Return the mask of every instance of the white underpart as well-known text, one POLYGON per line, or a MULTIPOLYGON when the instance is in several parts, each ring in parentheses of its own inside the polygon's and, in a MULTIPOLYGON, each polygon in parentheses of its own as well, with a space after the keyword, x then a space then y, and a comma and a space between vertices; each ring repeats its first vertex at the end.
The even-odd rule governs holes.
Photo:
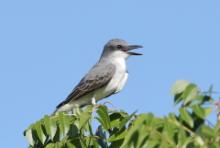
POLYGON ((116 93, 120 92, 124 87, 127 81, 128 77, 128 73, 126 72, 124 77, 122 79, 118 85, 117 90, 114 92, 116 93))
POLYGON ((126 68, 126 58, 129 56, 126 53, 122 52, 116 52, 108 59, 112 62, 111 63, 115 65, 116 67, 115 73, 110 81, 107 86, 102 89, 99 90, 95 95, 95 97, 97 101, 100 100, 113 93, 116 93, 122 90, 125 85, 127 81, 128 75, 126 68))

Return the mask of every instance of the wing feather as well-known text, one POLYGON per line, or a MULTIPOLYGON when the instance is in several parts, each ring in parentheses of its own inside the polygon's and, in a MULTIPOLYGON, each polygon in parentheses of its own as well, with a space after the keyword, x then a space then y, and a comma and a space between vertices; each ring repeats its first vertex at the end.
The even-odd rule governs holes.
POLYGON ((64 105, 74 100, 76 100, 83 96, 95 91, 96 90, 103 87, 104 86, 110 81, 113 76, 115 72, 115 66, 112 64, 102 65, 104 64, 98 64, 94 66, 89 72, 79 83, 68 96, 65 100, 58 105, 57 108, 59 108, 64 105))

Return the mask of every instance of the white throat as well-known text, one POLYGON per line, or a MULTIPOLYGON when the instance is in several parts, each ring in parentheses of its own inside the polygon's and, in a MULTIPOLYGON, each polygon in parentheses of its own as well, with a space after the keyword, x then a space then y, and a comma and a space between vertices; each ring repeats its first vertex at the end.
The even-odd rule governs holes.
POLYGON ((126 59, 121 57, 116 57, 118 58, 114 57, 116 58, 111 59, 111 62, 115 65, 116 65, 117 68, 121 69, 121 71, 126 72, 126 59))

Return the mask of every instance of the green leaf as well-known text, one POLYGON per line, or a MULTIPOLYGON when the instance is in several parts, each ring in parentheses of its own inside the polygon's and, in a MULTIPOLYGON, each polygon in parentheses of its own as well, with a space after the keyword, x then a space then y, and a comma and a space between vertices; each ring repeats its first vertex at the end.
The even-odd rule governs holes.
POLYGON ((192 108, 196 115, 203 119, 204 119, 211 113, 212 109, 213 108, 208 107, 210 108, 202 108, 201 106, 197 105, 193 105, 192 108))
POLYGON ((204 110, 201 106, 197 105, 193 105, 192 108, 196 115, 203 119, 207 116, 205 116, 205 111, 204 110))
POLYGON ((66 136, 70 128, 70 120, 71 116, 67 115, 66 115, 63 113, 59 113, 58 116, 59 121, 58 119, 59 122, 58 123, 60 131, 60 139, 61 139, 66 136))
POLYGON ((111 142, 109 146, 107 147, 110 148, 121 148, 123 142, 123 138, 122 140, 119 140, 111 142))
POLYGON ((111 128, 111 125, 109 116, 107 111, 107 107, 102 105, 101 107, 100 105, 97 111, 98 116, 99 115, 96 119, 99 121, 104 128, 105 129, 107 130, 111 128))
POLYGON ((169 138, 170 141, 173 141, 173 138, 176 132, 176 128, 174 123, 170 122, 169 121, 169 120, 165 118, 163 126, 164 126, 163 131, 163 135, 168 138, 169 138))
POLYGON ((69 142, 66 143, 67 148, 78 148, 76 146, 69 142))
POLYGON ((144 126, 140 126, 142 127, 138 129, 138 132, 140 136, 139 137, 137 141, 137 147, 143 147, 145 145, 146 141, 146 140, 150 139, 151 135, 151 134, 148 130, 151 128, 153 132, 155 130, 156 132, 156 129, 153 129, 153 127, 149 127, 149 128, 143 125, 144 126))
POLYGON ((178 147, 183 148, 193 147, 189 144, 191 144, 192 141, 193 143, 193 138, 192 137, 188 137, 183 141, 185 142, 178 147))
POLYGON ((193 103, 193 104, 198 105, 202 105, 207 102, 212 103, 211 100, 212 102, 212 98, 208 96, 201 94, 199 94, 196 98, 196 99, 193 103))
POLYGON ((57 126, 55 121, 53 119, 52 120, 50 116, 45 116, 44 119, 44 126, 48 135, 49 135, 51 139, 52 141, 55 135, 57 130, 57 126))
POLYGON ((190 83, 186 80, 179 80, 177 81, 173 84, 173 85, 171 89, 171 94, 175 96, 176 95, 182 93, 185 89, 190 83))
POLYGON ((128 141, 127 145, 131 147, 135 147, 136 148, 138 143, 138 139, 140 138, 139 132, 135 130, 136 131, 132 132, 131 136, 130 134, 130 139, 128 141))
POLYGON ((70 131, 69 129, 68 135, 70 138, 74 138, 78 136, 79 131, 76 125, 75 124, 71 124, 70 127, 70 131))
MULTIPOLYGON (((94 148, 99 148, 100 146, 97 139, 98 139, 97 136, 89 136, 85 138, 87 139, 86 142, 86 147, 91 148, 89 147, 94 148)), ((77 146, 77 148, 78 148, 78 147, 77 146)))
POLYGON ((57 144, 51 143, 45 146, 47 147, 44 148, 55 148, 57 146, 55 145, 57 144))
POLYGON ((111 116, 110 118, 111 122, 110 123, 111 127, 114 128, 119 128, 120 122, 121 124, 120 117, 119 119, 111 120, 111 116))
POLYGON ((195 142, 200 146, 204 146, 205 142, 204 141, 200 136, 196 136, 195 138, 195 142))
POLYGON ((79 129, 83 129, 85 126, 89 121, 92 115, 92 111, 93 107, 92 106, 88 106, 83 112, 82 111, 78 117, 79 119, 79 129))
POLYGON ((174 104, 176 105, 180 103, 183 99, 182 97, 182 93, 178 94, 177 93, 174 97, 174 104))
POLYGON ((202 125, 199 130, 200 135, 203 135, 205 137, 210 138, 218 136, 218 134, 215 135, 215 131, 211 128, 206 125, 202 125))
POLYGON ((181 97, 183 98, 184 105, 186 105, 194 99, 199 95, 199 91, 196 85, 194 84, 189 84, 184 91, 181 97))
POLYGON ((177 143, 179 147, 184 145, 184 144, 187 140, 187 136, 185 131, 183 129, 179 129, 178 132, 178 143, 177 143))
POLYGON ((120 122, 119 127, 119 129, 123 128, 132 117, 134 117, 137 111, 134 112, 130 115, 126 117, 124 117, 124 119, 120 122))
POLYGON ((25 131, 25 136, 31 146, 34 146, 34 142, 35 144, 32 133, 32 129, 29 129, 25 131))
POLYGON ((145 139, 145 135, 146 137, 148 133, 151 129, 152 131, 154 127, 155 129, 156 127, 157 126, 154 124, 154 116, 151 114, 140 114, 134 121, 132 124, 132 126, 130 126, 125 137, 122 147, 127 147, 125 146, 133 147, 137 147, 137 146, 142 144, 142 140, 145 139), (149 126, 150 129, 149 131, 147 131, 146 128, 149 126), (155 126, 153 127, 151 126, 155 126))
POLYGON ((150 148, 155 148, 159 147, 159 146, 161 142, 162 141, 156 140, 158 139, 155 139, 147 141, 145 145, 147 145, 143 147, 150 148))
POLYGON ((188 112, 187 111, 185 107, 183 107, 179 109, 181 119, 187 123, 191 128, 194 126, 194 123, 192 118, 188 112))
POLYGON ((109 115, 111 128, 119 128, 120 125, 122 120, 127 117, 130 116, 126 113, 117 111, 115 111, 109 115))
POLYGON ((36 131, 37 136, 42 144, 44 145, 44 144, 46 140, 46 136, 45 136, 43 131, 42 128, 41 121, 37 122, 34 126, 34 130, 36 131))
POLYGON ((108 139, 109 142, 111 142, 119 140, 124 139, 125 135, 126 137, 127 132, 125 129, 124 131, 114 134, 110 137, 108 139))

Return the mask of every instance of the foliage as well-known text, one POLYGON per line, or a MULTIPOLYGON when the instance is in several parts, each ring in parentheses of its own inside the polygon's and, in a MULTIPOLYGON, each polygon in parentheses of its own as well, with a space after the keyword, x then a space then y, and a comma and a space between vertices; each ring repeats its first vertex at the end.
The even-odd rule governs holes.
POLYGON ((135 111, 133 114, 129 114, 123 111, 110 110, 105 105, 101 105, 98 107, 89 106, 84 109, 75 109, 74 114, 70 115, 63 113, 59 113, 58 115, 50 116, 45 116, 39 121, 31 125, 25 130, 24 135, 28 140, 30 148, 39 148, 43 147, 50 148, 85 148, 89 147, 118 148, 118 147, 125 148, 129 147, 138 148, 175 148, 207 147, 216 148, 220 147, 220 122, 217 122, 216 125, 209 125, 207 122, 207 118, 213 108, 214 100, 211 96, 212 88, 206 93, 201 92, 199 88, 194 84, 184 81, 177 81, 172 88, 172 93, 174 96, 174 102, 179 108, 178 113, 170 113, 164 117, 156 117, 151 113, 136 114, 135 111), (94 133, 92 123, 95 118, 98 121, 100 125, 94 133))

